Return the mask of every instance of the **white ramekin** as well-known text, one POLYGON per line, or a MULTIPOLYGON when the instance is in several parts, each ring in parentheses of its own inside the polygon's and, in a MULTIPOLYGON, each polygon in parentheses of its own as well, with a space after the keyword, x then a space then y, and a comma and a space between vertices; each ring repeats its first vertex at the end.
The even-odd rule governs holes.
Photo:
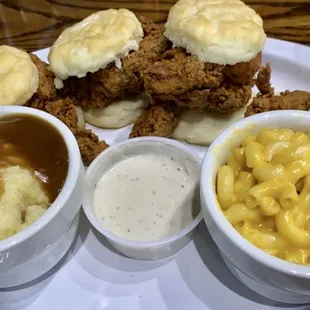
MULTIPOLYGON (((109 170, 118 162, 125 158, 124 156, 139 155, 145 153, 151 153, 160 150, 163 154, 176 157, 180 160, 184 161, 188 160, 197 165, 198 175, 201 161, 200 157, 189 147, 179 142, 170 139, 155 137, 143 137, 128 140, 108 148, 96 158, 86 171, 86 182, 83 203, 83 207, 87 217, 94 227, 103 235, 107 238, 108 242, 122 254, 129 257, 140 260, 156 260, 170 256, 181 249, 192 239, 193 231, 202 219, 202 212, 200 212, 194 220, 179 233, 162 240, 146 242, 144 241, 133 241, 118 237, 106 229, 97 219, 93 210, 93 197, 95 185, 102 177, 109 170)), ((117 195, 117 187, 114 194, 117 195)))
MULTIPOLYGON (((36 221, 31 225, 19 233, 0 242, 0 288, 10 287, 20 285, 35 279, 42 275, 52 268, 64 255, 68 250, 73 241, 76 234, 78 223, 78 213, 81 206, 84 177, 85 172, 81 160, 79 149, 75 138, 71 132, 61 121, 47 113, 32 108, 16 106, 5 106, 0 108, 0 117, 7 115, 31 115, 40 118, 49 123, 58 129, 64 139, 68 149, 69 161, 68 174, 62 190, 54 202, 44 214, 36 221)), ((35 136, 33 142, 35 145, 35 136)))
POLYGON ((226 219, 220 209, 216 199, 215 184, 216 176, 219 166, 225 163, 232 150, 239 146, 245 137, 252 134, 257 134, 261 128, 289 128, 295 131, 300 130, 306 132, 310 132, 310 112, 286 110, 287 111, 276 111, 258 114, 244 119, 226 129, 211 145, 203 160, 201 172, 201 203, 205 221, 210 233, 220 250, 222 257, 229 268, 243 283, 256 292, 270 299, 281 302, 301 304, 310 302, 310 267, 294 264, 271 256, 253 245, 241 236, 230 224, 226 219))

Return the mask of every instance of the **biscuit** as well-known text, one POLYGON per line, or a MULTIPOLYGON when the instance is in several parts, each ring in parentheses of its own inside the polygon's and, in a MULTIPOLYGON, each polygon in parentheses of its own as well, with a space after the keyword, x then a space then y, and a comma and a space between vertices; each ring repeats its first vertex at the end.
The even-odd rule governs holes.
POLYGON ((192 144, 200 145, 205 146, 209 146, 215 139, 219 134, 223 132, 226 128, 235 123, 243 118, 247 107, 252 103, 252 97, 246 106, 233 112, 223 114, 221 113, 208 111, 203 113, 190 110, 188 110, 182 113, 180 121, 178 125, 174 131, 172 137, 185 142, 192 144))
POLYGON ((139 95, 139 96, 131 98, 119 100, 106 107, 99 108, 95 108, 84 111, 84 117, 86 122, 95 126, 102 128, 110 128, 112 129, 124 127, 135 122, 141 114, 143 110, 147 104, 148 100, 145 95, 139 95))
POLYGON ((133 13, 126 9, 111 9, 100 11, 93 14, 63 31, 51 48, 48 57, 52 70, 57 77, 64 80, 70 76, 83 77, 89 72, 95 72, 113 62, 120 68, 122 66, 120 59, 128 55, 129 51, 138 50, 140 42, 143 36, 143 30, 141 24, 133 13))
POLYGON ((10 46, 2 45, 0 48, 0 61, 1 65, 0 70, 0 105, 24 105, 36 92, 38 88, 39 78, 38 69, 32 61, 28 53, 19 49, 10 46))
POLYGON ((246 62, 252 60, 263 49, 266 39, 266 35, 263 28, 263 20, 255 11, 240 0, 179 0, 171 9, 165 27, 165 31, 164 35, 176 46, 185 48, 190 53, 197 56, 200 60, 223 65, 233 65, 240 62, 246 62))

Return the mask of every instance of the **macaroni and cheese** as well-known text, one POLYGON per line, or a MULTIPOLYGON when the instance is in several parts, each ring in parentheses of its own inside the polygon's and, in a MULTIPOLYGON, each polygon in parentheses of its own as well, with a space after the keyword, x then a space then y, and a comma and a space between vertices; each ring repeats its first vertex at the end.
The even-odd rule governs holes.
POLYGON ((240 147, 234 150, 228 159, 226 165, 221 166, 218 171, 216 188, 218 201, 224 214, 228 220, 239 233, 251 243, 269 254, 293 263, 310 265, 310 135, 299 131, 295 132, 289 129, 262 129, 257 136, 249 136, 242 142, 240 147))

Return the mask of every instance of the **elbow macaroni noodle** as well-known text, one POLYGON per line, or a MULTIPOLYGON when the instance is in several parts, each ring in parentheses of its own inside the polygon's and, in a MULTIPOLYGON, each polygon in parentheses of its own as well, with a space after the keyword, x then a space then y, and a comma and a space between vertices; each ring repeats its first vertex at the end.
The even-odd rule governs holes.
POLYGON ((257 136, 248 136, 227 160, 227 164, 220 167, 218 171, 216 188, 218 201, 227 219, 240 234, 255 246, 274 256, 297 264, 310 265, 310 134, 306 134, 300 131, 296 133, 289 129, 262 129, 257 136))

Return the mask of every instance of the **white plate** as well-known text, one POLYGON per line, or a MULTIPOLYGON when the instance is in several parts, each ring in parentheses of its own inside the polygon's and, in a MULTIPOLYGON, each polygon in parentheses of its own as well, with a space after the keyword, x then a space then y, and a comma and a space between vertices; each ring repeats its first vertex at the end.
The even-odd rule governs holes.
MULTIPOLYGON (((66 257, 49 273, 33 283, 14 289, 0 291, 0 309, 29 310, 169 310, 255 310, 278 309, 298 309, 309 310, 310 306, 295 306, 285 305, 264 299, 242 285, 230 272, 225 265, 205 226, 201 224, 193 241, 172 258, 156 262, 140 262, 120 256, 107 244, 106 240, 97 234, 90 226, 82 213, 78 235, 74 244, 66 257)), ((277 92, 287 89, 292 90, 298 89, 310 91, 310 48, 300 45, 272 39, 268 39, 263 55, 263 62, 270 62, 272 67, 272 83, 277 92)), ((130 128, 115 130, 102 130, 91 127, 103 139, 112 144, 122 141, 128 137, 130 128)), ((46 61, 48 49, 44 49, 36 53, 41 59, 46 61)), ((197 151, 203 156, 205 149, 196 147, 197 151)))

